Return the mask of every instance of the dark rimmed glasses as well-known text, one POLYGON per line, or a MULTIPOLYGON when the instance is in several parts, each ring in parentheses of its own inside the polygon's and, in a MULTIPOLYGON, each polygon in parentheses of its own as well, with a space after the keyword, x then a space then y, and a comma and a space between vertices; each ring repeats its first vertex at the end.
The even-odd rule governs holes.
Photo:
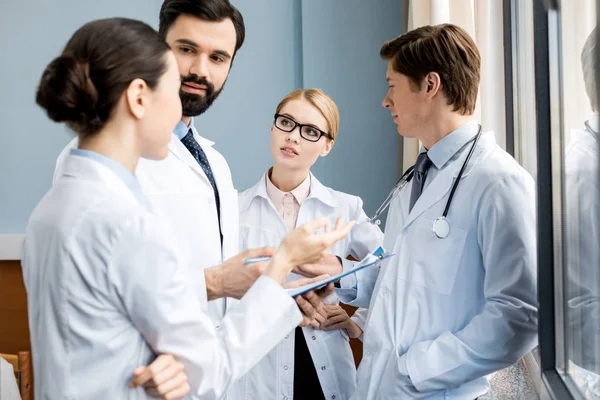
POLYGON ((274 123, 275 127, 282 131, 287 132, 292 132, 298 126, 300 130, 300 136, 304 139, 311 142, 316 142, 320 140, 320 138, 324 136, 332 140, 334 138, 328 133, 324 132, 312 125, 301 124, 297 122, 290 117, 285 115, 275 114, 274 119, 274 123))

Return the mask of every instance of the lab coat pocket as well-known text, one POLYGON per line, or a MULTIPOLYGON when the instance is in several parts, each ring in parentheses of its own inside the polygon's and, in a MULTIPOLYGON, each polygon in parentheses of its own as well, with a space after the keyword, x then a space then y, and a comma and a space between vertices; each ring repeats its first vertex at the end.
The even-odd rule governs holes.
POLYGON ((408 246, 404 251, 409 254, 408 261, 403 267, 399 274, 400 278, 414 284, 445 295, 451 295, 462 257, 467 235, 467 231, 452 224, 449 235, 444 239, 439 238, 432 232, 433 220, 419 217, 409 229, 407 242, 408 246))

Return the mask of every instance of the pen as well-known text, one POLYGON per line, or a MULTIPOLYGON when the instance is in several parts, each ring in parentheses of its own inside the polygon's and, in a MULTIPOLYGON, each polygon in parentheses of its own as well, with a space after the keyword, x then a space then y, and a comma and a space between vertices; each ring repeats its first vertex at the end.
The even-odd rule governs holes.
POLYGON ((259 262, 268 261, 272 258, 268 256, 265 256, 263 257, 249 258, 245 260, 244 264, 246 265, 259 262))

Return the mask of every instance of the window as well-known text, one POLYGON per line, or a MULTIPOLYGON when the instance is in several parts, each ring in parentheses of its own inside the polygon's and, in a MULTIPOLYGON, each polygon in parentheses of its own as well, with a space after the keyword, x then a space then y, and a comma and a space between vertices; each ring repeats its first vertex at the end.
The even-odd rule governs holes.
POLYGON ((538 275, 540 307, 540 363, 544 389, 551 398, 561 399, 566 398, 600 399, 600 142, 598 118, 592 111, 591 103, 596 97, 598 92, 596 83, 598 51, 592 44, 595 36, 590 34, 596 25, 598 7, 595 0, 561 1, 534 1, 534 38, 537 139, 538 229, 538 275))

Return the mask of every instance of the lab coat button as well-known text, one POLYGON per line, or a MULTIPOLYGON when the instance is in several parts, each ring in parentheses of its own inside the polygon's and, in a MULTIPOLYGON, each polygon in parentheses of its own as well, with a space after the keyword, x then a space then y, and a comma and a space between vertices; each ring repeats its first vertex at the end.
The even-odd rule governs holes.
POLYGON ((326 370, 326 366, 323 366, 322 365, 321 370, 325 371, 323 370, 326 370))
POLYGON ((285 369, 283 370, 288 370, 288 366, 287 365, 283 367, 285 369))
POLYGON ((283 396, 282 400, 288 400, 287 396, 283 396))
POLYGON ((331 398, 332 399, 336 400, 334 399, 336 399, 336 395, 332 395, 331 398))
POLYGON ((312 336, 312 340, 316 340, 316 336, 312 336))

